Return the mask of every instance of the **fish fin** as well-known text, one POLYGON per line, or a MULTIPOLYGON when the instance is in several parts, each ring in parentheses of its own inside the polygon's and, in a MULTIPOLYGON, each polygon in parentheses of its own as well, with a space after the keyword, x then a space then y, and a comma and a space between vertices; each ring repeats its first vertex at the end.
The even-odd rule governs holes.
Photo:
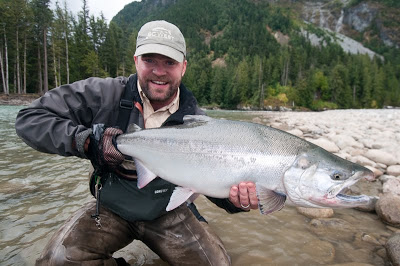
POLYGON ((257 194, 259 201, 259 207, 261 214, 262 214, 266 215, 280 210, 284 207, 286 199, 286 195, 279 193, 269 189, 258 183, 256 183, 256 188, 257 194))
POLYGON ((140 189, 144 187, 158 176, 152 172, 141 162, 137 159, 134 159, 134 160, 136 167, 138 179, 137 184, 138 188, 140 189))
POLYGON ((142 130, 142 128, 141 128, 136 124, 133 123, 129 125, 126 131, 126 133, 130 133, 137 132, 142 130))
POLYGON ((194 193, 191 189, 177 186, 174 190, 172 194, 169 202, 166 208, 166 211, 170 211, 178 207, 179 206, 191 197, 194 193))

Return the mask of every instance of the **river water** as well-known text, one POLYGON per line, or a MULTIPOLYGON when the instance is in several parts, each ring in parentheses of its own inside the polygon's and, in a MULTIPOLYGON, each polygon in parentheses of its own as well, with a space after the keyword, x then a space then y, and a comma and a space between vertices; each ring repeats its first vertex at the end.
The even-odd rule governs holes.
MULTIPOLYGON (((196 202, 201 213, 222 239, 235 265, 332 265, 348 263, 378 265, 387 265, 388 261, 385 252, 384 245, 387 239, 393 233, 379 219, 376 214, 351 209, 335 210, 334 218, 326 220, 312 220, 300 214, 292 207, 285 207, 279 212, 266 216, 261 215, 256 211, 231 215, 216 207, 201 196, 196 202)), ((59 156, 40 153, 27 146, 16 136, 14 126, 16 114, 21 107, 15 106, 0 106, 0 265, 33 265, 36 259, 54 231, 80 206, 91 198, 88 188, 87 170, 89 165, 87 161, 71 157, 67 158, 59 156)), ((165 265, 156 255, 140 242, 135 241, 115 255, 123 256, 133 265, 165 265)), ((251 113, 241 112, 210 112, 210 116, 251 120, 251 113)))

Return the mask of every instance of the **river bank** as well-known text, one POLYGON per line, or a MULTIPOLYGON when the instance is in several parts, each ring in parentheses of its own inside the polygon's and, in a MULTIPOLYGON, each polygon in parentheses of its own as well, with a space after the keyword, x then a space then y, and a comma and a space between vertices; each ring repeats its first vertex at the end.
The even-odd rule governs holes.
POLYGON ((29 105, 31 102, 40 97, 40 95, 38 94, 10 94, 8 95, 4 94, 0 94, 0 105, 7 105, 16 106, 29 105))

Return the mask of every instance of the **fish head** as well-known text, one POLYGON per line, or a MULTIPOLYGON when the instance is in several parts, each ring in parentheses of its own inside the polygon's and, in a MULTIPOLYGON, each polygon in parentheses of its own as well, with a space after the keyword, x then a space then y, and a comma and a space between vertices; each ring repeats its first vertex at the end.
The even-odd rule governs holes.
POLYGON ((354 184, 362 178, 369 180, 373 180, 374 176, 373 172, 364 167, 341 158, 318 147, 315 148, 299 155, 293 165, 285 172, 284 181, 284 185, 289 202, 297 206, 327 208, 348 208, 367 205, 370 203, 370 197, 365 195, 355 196, 346 195, 342 193, 345 189, 354 184))

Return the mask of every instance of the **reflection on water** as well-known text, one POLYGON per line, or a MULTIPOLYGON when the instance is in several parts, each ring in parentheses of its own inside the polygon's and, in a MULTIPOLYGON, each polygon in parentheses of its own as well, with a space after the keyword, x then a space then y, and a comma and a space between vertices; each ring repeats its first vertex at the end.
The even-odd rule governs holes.
MULTIPOLYGON (((216 207, 201 196, 196 202, 201 212, 225 243, 234 265, 329 265, 353 262, 384 266, 387 260, 383 245, 391 233, 380 221, 375 214, 365 213, 351 209, 335 210, 335 219, 316 221, 297 213, 296 209, 287 207, 275 214, 263 216, 257 211, 231 215, 216 207)), ((55 230, 80 206, 91 198, 87 184, 88 161, 39 153, 27 146, 16 136, 14 128, 15 117, 20 107, 0 106, 0 249, 0 265, 32 265, 55 230)), ((118 253, 135 265, 158 265, 163 264, 156 255, 139 242, 136 241, 118 253)), ((209 115, 216 117, 226 117, 230 119, 251 120, 251 112, 221 112, 215 111, 209 115)))

